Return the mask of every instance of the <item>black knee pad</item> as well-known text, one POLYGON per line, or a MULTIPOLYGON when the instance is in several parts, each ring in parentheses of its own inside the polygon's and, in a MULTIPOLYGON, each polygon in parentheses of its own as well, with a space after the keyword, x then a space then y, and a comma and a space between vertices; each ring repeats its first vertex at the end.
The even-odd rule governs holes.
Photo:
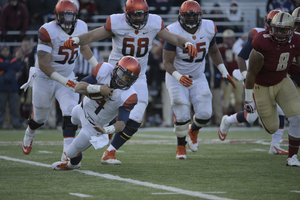
POLYGON ((137 123, 136 121, 129 119, 127 122, 125 129, 127 129, 129 131, 133 134, 136 132, 137 132, 138 128, 140 127, 141 123, 137 123))
POLYGON ((40 127, 44 125, 44 123, 40 124, 39 124, 32 119, 30 115, 28 121, 27 119, 28 126, 29 126, 31 130, 35 130, 40 127))
POLYGON ((74 125, 71 121, 71 116, 63 116, 63 123, 62 128, 63 130, 72 131, 76 131, 78 129, 78 125, 74 125))
POLYGON ((195 118, 194 120, 198 123, 204 125, 208 123, 211 119, 211 118, 204 120, 203 119, 199 119, 195 118))

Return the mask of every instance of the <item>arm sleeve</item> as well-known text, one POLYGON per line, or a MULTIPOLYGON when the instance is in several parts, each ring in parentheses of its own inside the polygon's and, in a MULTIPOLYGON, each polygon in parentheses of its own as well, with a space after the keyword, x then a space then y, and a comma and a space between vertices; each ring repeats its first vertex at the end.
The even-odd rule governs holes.
POLYGON ((240 57, 244 59, 244 60, 248 60, 250 53, 252 49, 252 39, 248 39, 247 42, 246 42, 238 55, 240 57))
POLYGON ((173 45, 169 43, 165 42, 164 47, 164 49, 171 51, 176 51, 176 46, 173 45))
POLYGON ((123 106, 119 107, 119 110, 118 117, 117 121, 122 121, 126 124, 129 118, 130 111, 134 108, 134 105, 130 106, 123 106))
POLYGON ((85 77, 80 81, 82 81, 86 82, 90 84, 94 84, 98 82, 97 81, 95 77, 91 74, 85 77))

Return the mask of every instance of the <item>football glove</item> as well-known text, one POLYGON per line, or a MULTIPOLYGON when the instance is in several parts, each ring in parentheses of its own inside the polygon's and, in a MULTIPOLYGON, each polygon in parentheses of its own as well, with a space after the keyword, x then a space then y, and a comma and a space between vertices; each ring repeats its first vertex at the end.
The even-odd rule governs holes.
POLYGON ((190 42, 186 42, 183 46, 184 48, 188 50, 188 55, 194 57, 194 58, 197 57, 197 51, 193 44, 190 42))
POLYGON ((245 101, 244 104, 244 111, 246 111, 248 113, 254 113, 256 109, 253 101, 248 102, 250 101, 245 101))
POLYGON ((66 49, 71 49, 72 50, 74 46, 78 45, 79 41, 79 38, 77 37, 73 37, 75 38, 70 37, 69 39, 64 42, 64 47, 68 48, 66 49))

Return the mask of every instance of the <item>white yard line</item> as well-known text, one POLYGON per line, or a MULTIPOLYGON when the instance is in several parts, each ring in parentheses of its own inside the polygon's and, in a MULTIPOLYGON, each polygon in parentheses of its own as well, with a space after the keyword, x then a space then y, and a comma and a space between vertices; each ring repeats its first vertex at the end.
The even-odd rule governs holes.
POLYGON ((71 195, 79 197, 84 197, 82 198, 89 197, 94 197, 92 195, 88 195, 79 193, 68 193, 71 195))
MULTIPOLYGON (((232 200, 232 199, 215 196, 213 195, 205 194, 202 192, 195 191, 185 190, 178 188, 162 185, 154 184, 152 183, 135 180, 128 178, 124 178, 117 176, 109 174, 100 174, 100 173, 87 170, 72 170, 74 171, 88 175, 99 177, 107 179, 121 181, 142 186, 158 189, 179 194, 181 194, 189 196, 197 197, 205 199, 214 200, 232 200)), ((29 164, 37 166, 46 167, 50 168, 52 166, 50 165, 37 162, 19 159, 9 157, 5 156, 0 156, 0 160, 1 159, 29 164)))

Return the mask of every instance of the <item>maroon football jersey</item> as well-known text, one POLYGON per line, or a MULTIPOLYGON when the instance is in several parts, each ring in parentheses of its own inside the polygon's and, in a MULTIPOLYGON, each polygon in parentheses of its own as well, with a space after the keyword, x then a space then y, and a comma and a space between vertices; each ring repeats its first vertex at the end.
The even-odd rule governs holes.
POLYGON ((257 34, 252 41, 252 48, 264 56, 264 64, 260 72, 256 75, 255 82, 260 85, 267 86, 271 86, 281 82, 284 77, 286 77, 288 71, 293 61, 293 57, 300 55, 300 35, 294 34, 290 42, 283 46, 279 46, 277 43, 272 40, 268 30, 267 31, 263 31, 257 34))

